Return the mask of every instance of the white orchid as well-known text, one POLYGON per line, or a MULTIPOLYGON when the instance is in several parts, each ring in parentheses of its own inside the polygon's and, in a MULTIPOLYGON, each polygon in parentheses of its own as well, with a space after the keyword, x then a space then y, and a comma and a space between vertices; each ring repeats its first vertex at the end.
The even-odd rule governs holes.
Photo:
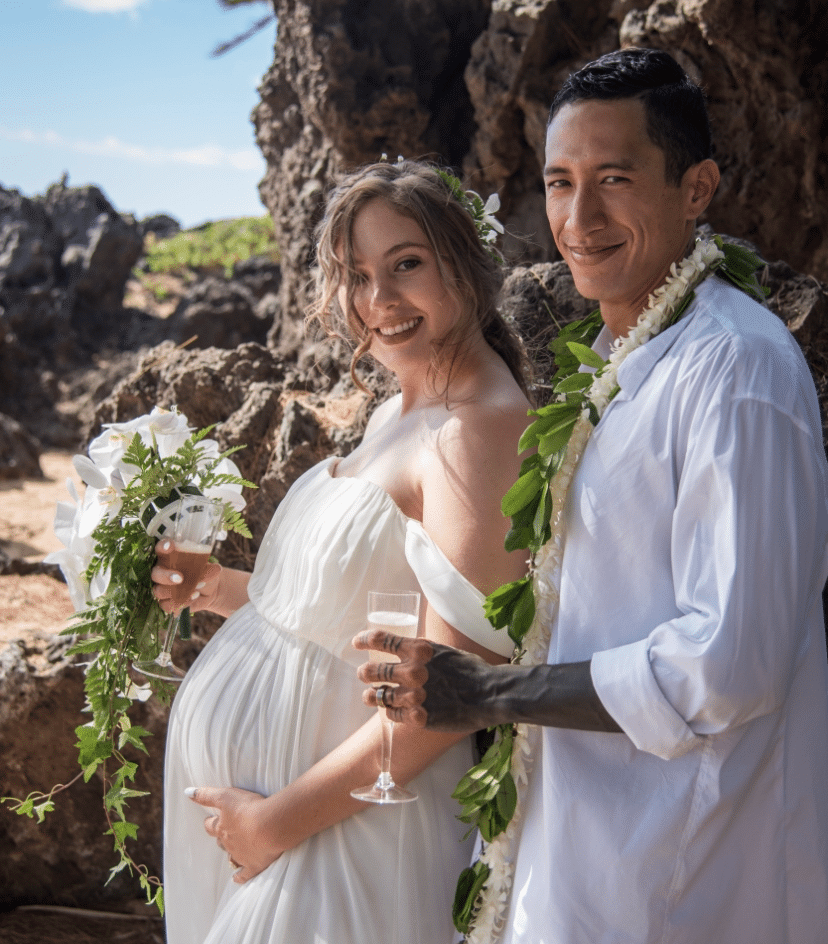
MULTIPOLYGON (((90 443, 89 456, 77 455, 72 458, 73 466, 86 487, 82 500, 70 479, 66 483, 73 502, 59 502, 53 530, 65 548, 48 555, 45 562, 58 564, 65 575, 73 605, 79 610, 103 594, 110 584, 110 570, 105 569, 95 574, 90 584, 85 575, 96 549, 92 534, 101 523, 115 521, 121 514, 125 491, 141 470, 123 460, 135 435, 139 435, 145 445, 154 449, 161 460, 168 460, 176 454, 193 433, 185 416, 174 409, 170 411, 155 407, 151 413, 124 423, 106 424, 102 433, 90 443)), ((201 454, 196 467, 203 473, 214 463, 213 475, 240 477, 238 466, 227 457, 220 458, 221 451, 216 441, 205 438, 198 443, 201 454)), ((208 497, 220 499, 239 513, 245 506, 241 484, 234 482, 206 486, 203 491, 208 497)), ((220 539, 227 535, 222 530, 220 539)))
POLYGON ((116 468, 107 470, 100 468, 90 459, 81 455, 75 455, 72 461, 76 472, 87 487, 78 526, 78 534, 84 538, 89 537, 104 518, 110 522, 120 511, 122 502, 121 498, 125 485, 120 471, 116 468))
POLYGON ((490 229, 482 238, 487 242, 493 242, 496 238, 495 232, 502 235, 504 231, 503 225, 497 219, 494 215, 500 210, 501 206, 499 195, 495 192, 489 196, 484 206, 483 213, 483 223, 488 225, 490 229))
POLYGON ((498 194, 494 193, 484 202, 478 193, 472 190, 465 190, 466 206, 474 222, 480 239, 485 243, 493 243, 497 238, 497 234, 504 234, 504 228, 494 215, 501 207, 500 200, 498 194))
POLYGON ((186 417, 175 409, 170 411, 155 407, 150 413, 124 423, 104 424, 104 431, 90 443, 89 454, 91 461, 106 475, 110 476, 113 470, 118 470, 124 483, 128 484, 138 471, 135 467, 123 462, 123 457, 135 435, 139 435, 145 446, 157 448, 160 458, 168 458, 174 455, 192 434, 193 430, 188 426, 186 417))
POLYGON ((44 559, 45 563, 59 565, 64 575, 73 605, 77 611, 81 609, 89 602, 89 585, 84 574, 93 554, 93 544, 90 538, 84 539, 79 536, 79 529, 82 510, 82 504, 73 481, 67 478, 67 489, 75 502, 61 502, 57 504, 54 526, 55 534, 64 546, 64 549, 49 553, 44 559))
POLYGON ((44 557, 44 562, 59 565, 65 578, 73 606, 79 611, 105 591, 109 581, 109 572, 96 574, 91 583, 86 579, 86 572, 94 552, 94 543, 84 524, 84 518, 87 513, 86 502, 88 494, 81 501, 74 482, 67 478, 66 485, 73 502, 58 502, 54 522, 55 535, 64 545, 64 549, 52 552, 44 557))

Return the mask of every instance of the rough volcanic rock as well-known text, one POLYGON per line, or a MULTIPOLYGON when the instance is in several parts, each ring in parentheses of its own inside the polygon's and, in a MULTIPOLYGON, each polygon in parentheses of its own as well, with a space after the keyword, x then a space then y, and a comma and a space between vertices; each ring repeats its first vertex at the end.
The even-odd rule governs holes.
POLYGON ((786 0, 753 8, 749 14, 734 0, 659 0, 651 4, 629 0, 595 0, 577 5, 558 0, 499 0, 487 29, 475 44, 466 75, 479 127, 464 169, 481 193, 499 189, 507 228, 515 234, 505 245, 513 257, 549 258, 554 252, 544 219, 541 180, 547 108, 566 75, 596 56, 621 46, 639 45, 666 49, 706 88, 722 182, 706 217, 716 228, 754 241, 769 258, 786 258, 797 268, 828 278, 828 203, 825 199, 826 141, 826 10, 798 0, 786 0))
POLYGON ((243 282, 231 281, 215 276, 209 276, 197 282, 188 290, 165 326, 165 336, 177 344, 188 342, 194 346, 204 348, 210 347, 233 348, 243 343, 252 342, 264 343, 271 323, 256 313, 256 299, 243 282))
POLYGON ((0 412, 0 480, 28 478, 42 478, 43 474, 39 463, 40 445, 25 429, 19 422, 0 412))
POLYGON ((583 63, 596 54, 618 45, 609 34, 611 0, 589 0, 583 3, 569 3, 562 0, 497 0, 487 28, 473 46, 465 77, 475 111, 476 132, 463 169, 472 187, 484 195, 498 190, 504 210, 500 216, 508 229, 503 248, 510 260, 527 262, 551 260, 557 256, 545 216, 542 181, 546 120, 553 96, 580 53, 583 63))
POLYGON ((66 582, 58 565, 46 564, 41 561, 28 561, 9 554, 0 543, 0 575, 5 576, 13 575, 18 576, 44 575, 60 582, 66 582))
POLYGON ((279 25, 274 63, 260 86, 261 100, 254 113, 258 141, 269 165, 259 190, 274 219, 276 239, 282 254, 283 277, 281 297, 283 311, 300 318, 310 300, 306 271, 313 255, 312 235, 326 188, 338 170, 378 158, 382 155, 435 156, 459 166, 473 129, 469 99, 462 77, 472 40, 485 28, 490 3, 471 0, 403 2, 330 0, 274 0, 279 25))
POLYGON ((23 196, 17 191, 0 187, 0 289, 7 287, 23 288, 34 285, 52 285, 55 279, 60 257, 60 243, 48 215, 39 203, 23 196))
POLYGON ((515 326, 521 335, 535 370, 534 396, 539 404, 547 402, 551 394, 548 385, 552 362, 547 346, 560 328, 571 321, 584 317, 594 309, 595 303, 585 299, 577 292, 568 266, 562 261, 551 263, 537 263, 530 266, 514 266, 505 278, 501 296, 501 310, 505 318, 515 326))
POLYGON ((151 315, 122 308, 123 289, 128 275, 143 246, 135 222, 117 212, 97 187, 69 188, 63 183, 50 187, 45 196, 29 199, 12 190, 0 189, 0 396, 4 408, 45 444, 62 448, 76 447, 79 424, 70 411, 60 412, 58 378, 89 367, 98 352, 106 349, 133 348, 143 343, 156 344, 162 337, 151 315))
MULTIPOLYGON (((87 784, 81 779, 55 797, 56 810, 41 824, 24 816, 15 816, 5 807, 0 817, 0 909, 41 902, 80 906, 136 896, 136 879, 124 870, 106 886, 109 870, 115 863, 111 836, 104 836, 107 829, 102 802, 102 781, 97 773, 87 784)), ((84 703, 82 670, 64 656, 67 640, 44 637, 13 642, 0 649, 0 755, 4 758, 0 773, 0 795, 24 798, 33 790, 47 790, 58 783, 68 783, 78 772, 74 728, 89 720, 81 711, 84 703)), ((153 733, 150 758, 141 754, 134 788, 152 791, 152 799, 139 798, 131 801, 129 813, 139 826, 138 839, 132 845, 133 856, 158 876, 161 862, 161 806, 163 745, 167 711, 154 699, 132 708, 131 719, 153 733)))
POLYGON ((281 283, 281 267, 269 254, 252 256, 244 260, 240 260, 233 265, 232 274, 233 280, 242 282, 247 290, 251 292, 254 298, 259 301, 269 294, 278 294, 281 283))
POLYGON ((261 84, 261 102, 254 114, 258 140, 269 166, 260 192, 273 217, 283 256, 282 308, 293 317, 308 303, 307 270, 313 256, 312 235, 325 189, 341 169, 376 159, 380 153, 436 157, 463 169, 468 184, 483 194, 499 191, 507 230, 504 248, 511 261, 525 264, 557 258, 545 218, 541 174, 548 107, 566 76, 592 58, 623 45, 647 45, 668 50, 706 88, 723 180, 706 218, 719 230, 752 240, 769 259, 783 258, 800 271, 828 279, 828 227, 826 117, 828 7, 803 0, 779 0, 745 9, 735 0, 496 0, 492 3, 413 4, 407 0, 381 0, 356 5, 344 0, 273 0, 279 21, 275 63, 261 84))
MULTIPOLYGON (((783 319, 801 347, 808 363, 816 386, 823 426, 823 438, 828 454, 828 283, 819 281, 814 277, 795 272, 787 263, 779 261, 769 265, 764 274, 764 283, 770 290, 768 306, 783 319)), ((826 631, 828 631, 828 612, 826 618, 826 631)))
POLYGON ((167 214, 161 213, 142 219, 138 225, 140 234, 142 239, 151 233, 159 239, 165 239, 174 236, 180 232, 181 226, 178 220, 167 214))
POLYGON ((56 183, 47 190, 42 203, 62 244, 61 263, 69 284, 87 307, 115 311, 121 307, 125 283, 133 267, 143 252, 143 242, 139 228, 134 220, 118 213, 100 189, 94 186, 71 188, 56 183))

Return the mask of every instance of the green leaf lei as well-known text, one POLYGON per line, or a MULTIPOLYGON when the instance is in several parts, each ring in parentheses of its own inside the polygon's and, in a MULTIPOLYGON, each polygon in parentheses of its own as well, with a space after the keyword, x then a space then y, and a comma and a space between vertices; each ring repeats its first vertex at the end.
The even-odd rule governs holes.
MULTIPOLYGON (((533 420, 520 439, 518 451, 536 450, 522 462, 519 478, 502 499, 502 513, 512 520, 504 545, 510 551, 527 548, 533 556, 551 539, 552 498, 550 488, 553 479, 562 466, 576 422, 586 409, 593 427, 601 419, 588 393, 593 382, 609 365, 591 348, 604 324, 598 309, 583 319, 566 325, 549 345, 554 360, 553 382, 554 402, 528 413, 533 420), (580 371, 582 364, 596 371, 580 371)), ((452 795, 462 806, 458 819, 478 829, 487 844, 506 830, 517 808, 517 790, 512 771, 512 755, 517 727, 509 723, 494 728, 495 740, 481 760, 462 779, 452 795)), ((525 655, 524 640, 535 618, 535 599, 532 570, 526 577, 509 583, 492 592, 484 602, 484 612, 495 629, 506 629, 515 646, 512 664, 519 664, 525 655)), ((769 291, 758 283, 756 272, 765 265, 755 254, 715 235, 712 241, 724 255, 707 270, 763 303, 769 291)), ((456 929, 469 936, 491 869, 480 859, 460 874, 452 913, 456 929)), ((696 296, 692 288, 681 298, 663 329, 677 322, 696 296)), ((619 392, 617 385, 610 394, 610 400, 619 392)))
MULTIPOLYGON (((91 533, 94 549, 84 575, 87 585, 108 571, 111 575, 104 592, 75 614, 75 621, 61 634, 79 637, 66 654, 91 656, 85 667, 86 710, 92 720, 76 728, 80 773, 68 783, 55 785, 48 793, 36 791, 24 799, 5 797, 0 802, 9 804, 12 811, 43 822, 46 813, 54 810, 53 797, 82 776, 87 783, 98 770, 102 778, 104 813, 119 861, 110 871, 110 879, 125 868, 136 874, 148 900, 163 913, 163 890, 160 880, 133 859, 126 842, 137 837, 138 825, 128 819, 128 800, 148 794, 132 787, 139 766, 122 752, 128 746, 148 754, 144 741, 152 733, 131 721, 127 713, 135 696, 144 701, 151 691, 168 703, 175 686, 153 678, 143 691, 131 681, 128 670, 134 660, 153 660, 160 650, 159 634, 168 620, 153 595, 150 571, 154 565, 157 537, 148 533, 145 527, 155 511, 184 494, 227 493, 227 487, 258 487, 231 472, 237 468, 226 460, 242 446, 217 454, 208 452, 203 441, 213 426, 187 437, 174 454, 162 458, 154 432, 148 445, 136 431, 117 466, 131 475, 126 485, 118 472, 120 507, 114 515, 103 517, 91 533)), ((224 506, 223 529, 251 537, 242 516, 228 501, 224 506)), ((92 464, 81 457, 84 473, 97 480, 102 473, 86 472, 92 464)), ((189 610, 181 623, 189 626, 189 610)), ((186 431, 186 420, 176 413, 181 423, 186 431)))

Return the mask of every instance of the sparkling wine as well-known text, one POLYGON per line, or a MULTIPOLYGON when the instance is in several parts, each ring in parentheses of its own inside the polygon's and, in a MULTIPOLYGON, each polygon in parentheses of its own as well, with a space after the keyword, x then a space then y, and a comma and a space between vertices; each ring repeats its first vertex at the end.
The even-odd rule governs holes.
MULTIPOLYGON (((417 637, 418 617, 412 614, 393 611, 375 611, 368 614, 368 629, 381 629, 393 634, 410 638, 417 637)), ((369 661, 378 662, 398 662, 399 658, 393 654, 382 651, 369 650, 369 661)))
POLYGON ((183 582, 172 586, 171 602, 175 610, 182 608, 189 602, 197 584, 201 580, 209 560, 210 548, 196 542, 185 541, 174 542, 169 556, 168 568, 182 574, 183 582))
MULTIPOLYGON (((420 601, 420 593, 409 591, 368 591, 368 627, 411 638, 417 636, 420 601)), ((381 804, 410 802, 417 799, 416 791, 396 785, 391 774, 391 759, 394 723, 382 706, 378 705, 382 735, 382 743, 379 775, 373 784, 351 790, 351 795, 359 800, 381 804)), ((369 659, 375 662, 394 663, 400 659, 394 654, 370 650, 369 659)), ((379 672, 389 675, 394 671, 390 668, 379 672)), ((390 680, 381 687, 395 686, 390 680)))

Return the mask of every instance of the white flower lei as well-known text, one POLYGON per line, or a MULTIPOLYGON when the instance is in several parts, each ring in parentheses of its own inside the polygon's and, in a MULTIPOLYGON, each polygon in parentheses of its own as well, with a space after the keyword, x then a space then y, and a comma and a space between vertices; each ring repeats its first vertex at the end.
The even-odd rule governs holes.
MULTIPOLYGON (((528 665, 546 664, 552 625, 558 606, 558 586, 564 543, 564 510, 572 479, 593 428, 588 409, 583 409, 567 445, 563 464, 550 483, 552 499, 551 537, 531 562, 536 611, 532 624, 524 640, 524 650, 518 662, 528 665)), ((663 330, 684 300, 710 274, 726 255, 712 241, 700 240, 694 251, 679 264, 673 263, 667 280, 648 298, 648 305, 628 335, 613 342, 608 364, 594 380, 587 395, 600 418, 618 388, 617 372, 628 355, 663 330)), ((527 767, 531 760, 531 724, 517 724, 515 728, 512 756, 512 771, 518 794, 517 808, 507 828, 488 843, 484 843, 479 860, 490 869, 465 939, 466 944, 490 944, 501 932, 511 889, 514 865, 514 851, 528 778, 527 767)))

